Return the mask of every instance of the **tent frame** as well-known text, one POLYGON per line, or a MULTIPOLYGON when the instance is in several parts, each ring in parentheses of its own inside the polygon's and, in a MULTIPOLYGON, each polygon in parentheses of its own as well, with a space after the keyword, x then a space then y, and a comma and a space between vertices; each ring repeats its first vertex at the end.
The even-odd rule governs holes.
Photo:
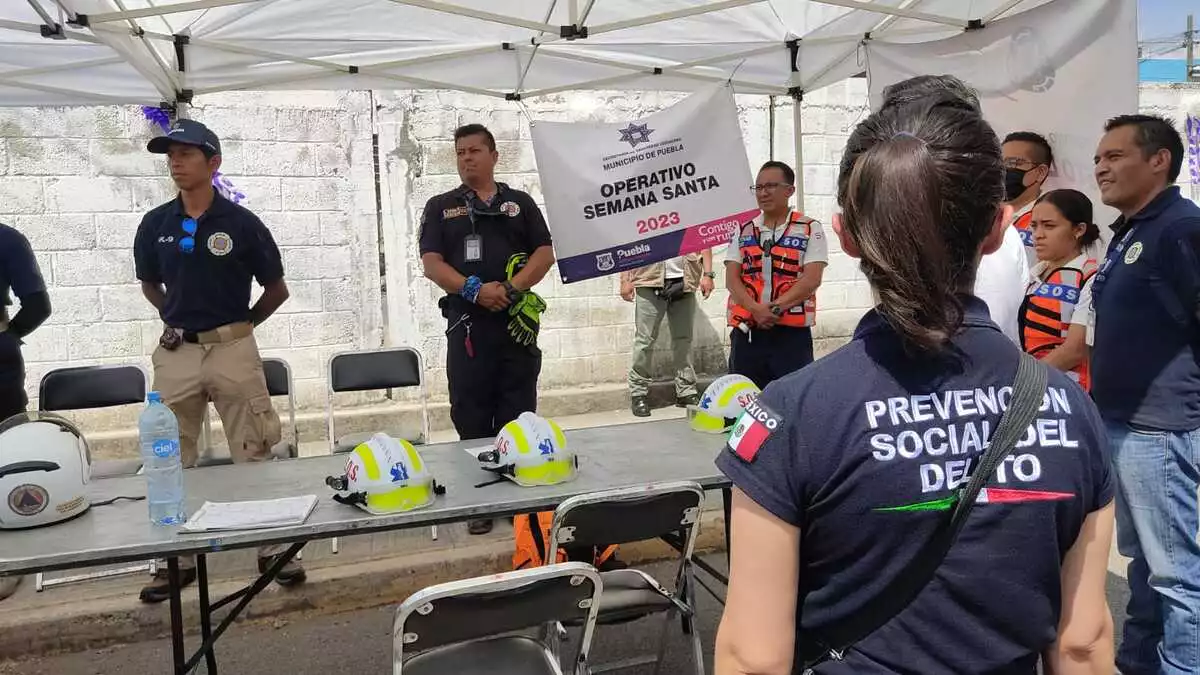
MULTIPOLYGON (((297 84, 338 74, 361 74, 407 87, 458 91, 515 101, 580 89, 598 89, 640 78, 665 74, 705 82, 728 82, 744 93, 789 96, 793 101, 794 146, 798 196, 803 200, 802 102, 806 86, 796 64, 802 38, 793 37, 778 45, 761 45, 731 53, 689 61, 661 60, 662 64, 650 65, 553 49, 557 43, 585 40, 591 36, 759 4, 768 0, 717 0, 685 8, 602 24, 586 24, 597 0, 566 0, 570 25, 558 25, 461 6, 445 0, 388 0, 393 3, 540 32, 527 43, 491 44, 384 63, 361 66, 320 59, 306 58, 183 34, 165 34, 144 29, 138 21, 211 8, 242 6, 242 11, 227 18, 221 27, 277 0, 202 0, 92 14, 78 13, 72 8, 73 0, 27 0, 44 24, 0 21, 0 28, 28 31, 51 39, 103 44, 98 34, 108 34, 115 38, 133 37, 141 47, 129 58, 119 56, 68 65, 0 72, 0 84, 48 93, 72 95, 102 104, 155 103, 44 86, 20 78, 72 68, 129 62, 163 97, 159 105, 174 110, 191 102, 195 95, 297 84), (311 72, 240 82, 231 87, 189 88, 187 53, 192 46, 312 67, 311 72), (393 69, 497 51, 513 51, 520 74, 514 91, 494 90, 394 73, 393 69), (586 81, 538 89, 524 89, 525 77, 534 57, 568 60, 628 71, 586 81), (704 70, 777 50, 789 57, 791 76, 787 86, 752 81, 704 70), (173 43, 174 63, 166 63, 150 41, 173 43)), ((810 79, 817 82, 857 53, 872 36, 923 33, 947 28, 976 29, 1010 10, 1024 0, 1010 0, 986 17, 966 21, 915 9, 923 0, 906 0, 895 6, 885 6, 864 0, 810 0, 819 3, 874 13, 883 17, 872 30, 859 34, 804 39, 805 44, 847 42, 849 50, 810 79), (901 18, 922 21, 932 27, 888 32, 892 24, 901 18)), ((548 20, 559 0, 551 0, 546 16, 548 20)))

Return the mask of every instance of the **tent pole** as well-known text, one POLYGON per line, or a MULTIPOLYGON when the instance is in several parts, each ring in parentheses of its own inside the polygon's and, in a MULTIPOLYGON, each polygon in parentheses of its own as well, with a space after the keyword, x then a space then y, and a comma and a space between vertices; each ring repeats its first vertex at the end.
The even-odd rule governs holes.
POLYGON ((793 115, 795 162, 796 186, 796 199, 797 209, 803 213, 805 211, 804 204, 805 199, 803 146, 802 141, 802 108, 803 92, 797 92, 792 95, 793 103, 793 115))

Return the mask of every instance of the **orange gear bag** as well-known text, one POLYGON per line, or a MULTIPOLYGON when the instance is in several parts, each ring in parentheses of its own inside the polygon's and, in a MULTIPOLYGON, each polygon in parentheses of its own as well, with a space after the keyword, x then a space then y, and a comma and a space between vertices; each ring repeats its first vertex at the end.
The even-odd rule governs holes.
MULTIPOLYGON (((514 529, 515 549, 512 561, 514 570, 545 565, 543 559, 553 521, 553 512, 548 511, 534 514, 521 514, 514 517, 514 529), (537 520, 537 527, 532 527, 535 515, 537 520)), ((612 545, 605 547, 560 547, 552 563, 572 561, 586 562, 599 567, 616 554, 618 546, 612 545)))

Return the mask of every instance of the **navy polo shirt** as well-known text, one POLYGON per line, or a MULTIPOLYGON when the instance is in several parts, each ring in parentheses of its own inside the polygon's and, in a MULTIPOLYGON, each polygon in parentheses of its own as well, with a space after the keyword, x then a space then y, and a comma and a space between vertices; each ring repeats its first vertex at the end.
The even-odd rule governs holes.
MULTIPOLYGON (((532 254, 539 247, 552 245, 552 239, 542 213, 530 195, 501 183, 497 183, 497 194, 485 204, 464 185, 445 193, 432 197, 427 203, 422 216, 419 238, 419 254, 438 253, 454 269, 465 276, 477 275, 483 283, 507 281, 507 262, 514 253, 532 254), (468 263, 465 254, 465 239, 474 233, 482 238, 482 260, 468 263), (469 211, 468 207, 474 210, 474 224, 469 211)), ((497 317, 508 319, 507 313, 497 313, 497 317)))
POLYGON ((46 290, 35 256, 27 239, 16 229, 0 223, 0 305, 6 307, 13 304, 13 295, 19 298, 46 290))
POLYGON ((1159 430, 1184 431, 1200 428, 1200 326, 1196 315, 1200 298, 1200 206, 1182 197, 1178 186, 1171 186, 1154 198, 1142 211, 1128 219, 1118 219, 1106 259, 1092 286, 1095 315, 1094 345, 1091 354, 1092 394, 1104 418, 1159 430))
POLYGON ((225 199, 218 193, 209 209, 198 219, 193 248, 189 253, 181 246, 181 239, 189 235, 182 228, 186 216, 181 199, 177 198, 147 213, 137 231, 134 248, 136 277, 144 282, 165 284, 166 296, 161 318, 169 326, 195 332, 207 331, 228 324, 250 320, 251 280, 265 286, 283 278, 283 270, 280 252, 270 232, 260 219, 247 209, 225 199))
MULTIPOLYGON (((853 614, 884 591, 950 515, 945 499, 968 479, 1008 402, 1021 353, 990 319, 985 302, 965 296, 965 326, 952 342, 957 353, 922 361, 906 355, 899 336, 876 311, 866 313, 848 346, 769 385, 759 399, 780 422, 753 454, 753 446, 722 450, 716 464, 750 499, 801 531, 797 651, 809 637, 853 614)), ((1033 675, 1040 653, 1055 640, 1061 598, 1060 561, 1076 539, 1086 516, 1110 502, 1113 492, 1103 424, 1088 396, 1065 374, 1052 368, 1042 409, 1027 435, 1001 464, 933 580, 904 612, 852 649, 843 662, 829 662, 816 669, 821 675, 919 673, 923 675, 986 673, 1033 675)))
MULTIPOLYGON (((7 307, 13 304, 13 296, 21 298, 47 290, 29 241, 19 231, 0 223, 0 309, 8 316, 7 307)), ((20 350, 20 339, 0 331, 0 383, 19 382, 24 378, 24 368, 20 350)))

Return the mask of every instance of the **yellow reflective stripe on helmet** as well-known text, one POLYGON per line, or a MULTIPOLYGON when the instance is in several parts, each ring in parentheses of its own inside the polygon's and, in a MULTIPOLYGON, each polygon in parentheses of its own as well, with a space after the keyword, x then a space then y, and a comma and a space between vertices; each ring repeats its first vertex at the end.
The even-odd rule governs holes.
POLYGON ((380 476, 380 469, 370 448, 366 443, 358 445, 354 450, 354 453, 359 459, 366 473, 369 480, 379 480, 380 476))
POLYGON ((506 425, 513 437, 518 453, 527 455, 530 451, 530 446, 523 427, 518 421, 514 421, 506 425))
POLYGON ((752 390, 756 388, 752 383, 743 381, 733 384, 726 389, 717 400, 717 407, 723 407, 729 405, 735 398, 740 393, 748 390, 752 390))
POLYGON ((409 459, 409 468, 410 474, 419 474, 423 469, 422 462, 418 452, 410 442, 405 440, 400 441, 406 452, 409 459))
POLYGON ((367 493, 367 507, 373 511, 388 512, 406 511, 427 505, 433 501, 433 494, 430 485, 423 484, 404 487, 400 487, 384 493, 367 493))
POLYGON ((551 485, 568 480, 574 476, 575 466, 573 460, 556 460, 533 466, 525 467, 517 466, 513 477, 520 483, 530 485, 551 485))
POLYGON ((557 423, 552 420, 546 420, 553 432, 556 445, 557 448, 562 449, 566 447, 566 440, 562 428, 557 423))
POLYGON ((690 425, 692 429, 699 431, 706 431, 717 432, 722 431, 725 427, 725 419, 719 416, 715 416, 704 412, 700 412, 690 416, 690 425))

